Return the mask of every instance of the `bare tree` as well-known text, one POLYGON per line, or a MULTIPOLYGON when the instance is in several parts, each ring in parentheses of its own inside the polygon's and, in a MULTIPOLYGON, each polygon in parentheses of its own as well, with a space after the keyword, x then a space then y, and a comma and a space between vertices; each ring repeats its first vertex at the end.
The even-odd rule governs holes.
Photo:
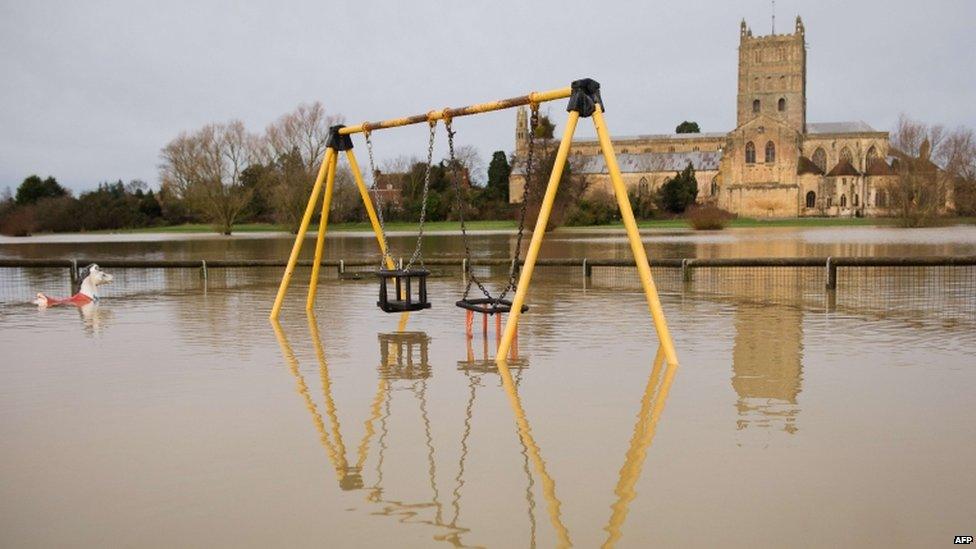
POLYGON ((320 102, 301 104, 293 111, 284 115, 267 127, 265 131, 263 153, 269 169, 265 171, 266 181, 264 185, 267 201, 273 210, 278 221, 287 225, 292 232, 297 232, 312 188, 325 152, 330 127, 341 122, 342 117, 338 115, 328 115, 320 102))
POLYGON ((409 156, 401 155, 383 161, 378 169, 380 172, 390 174, 404 174, 410 171, 411 167, 421 161, 417 156, 409 156))
POLYGON ((976 215, 976 136, 971 128, 959 127, 948 133, 942 145, 937 152, 936 163, 940 165, 951 179, 951 185, 952 199, 956 212, 961 215, 976 215))
POLYGON ((925 225, 945 211, 950 197, 949 183, 951 179, 945 171, 934 163, 944 155, 943 151, 946 141, 946 132, 944 127, 937 125, 931 126, 902 115, 892 136, 893 151, 897 157, 896 168, 897 176, 888 189, 895 209, 904 227, 915 227, 925 225))
POLYGON ((242 171, 259 159, 260 142, 256 136, 248 132, 241 121, 236 120, 225 124, 211 124, 193 133, 183 133, 162 149, 160 171, 163 185, 174 189, 193 211, 216 226, 221 233, 229 235, 235 223, 252 198, 254 190, 241 184, 242 171))
POLYGON ((463 145, 455 149, 455 158, 468 175, 469 180, 473 185, 483 186, 485 182, 485 164, 476 147, 469 145, 463 145))
POLYGON ((351 172, 347 166, 340 165, 337 169, 330 211, 330 221, 339 223, 361 221, 366 215, 361 196, 356 186, 351 172))

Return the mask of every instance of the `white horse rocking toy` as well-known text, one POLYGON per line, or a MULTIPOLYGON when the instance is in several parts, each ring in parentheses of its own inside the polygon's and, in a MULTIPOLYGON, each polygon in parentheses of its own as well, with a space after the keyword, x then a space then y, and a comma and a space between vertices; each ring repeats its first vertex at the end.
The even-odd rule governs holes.
POLYGON ((98 287, 102 285, 113 281, 113 276, 105 272, 96 264, 92 264, 79 271, 79 276, 82 280, 78 293, 68 298, 52 298, 39 291, 34 301, 38 306, 43 308, 62 305, 73 305, 80 307, 99 302, 98 287))

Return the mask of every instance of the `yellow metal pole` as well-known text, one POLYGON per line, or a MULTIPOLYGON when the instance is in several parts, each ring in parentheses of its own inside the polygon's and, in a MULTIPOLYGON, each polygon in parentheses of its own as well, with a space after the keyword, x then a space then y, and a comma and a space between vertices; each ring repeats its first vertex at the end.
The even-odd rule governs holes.
MULTIPOLYGON (((507 361, 510 348, 516 333, 522 307, 524 303, 530 282, 554 202, 559 183, 567 160, 572 140, 579 117, 579 113, 575 111, 570 111, 563 134, 533 233, 514 297, 512 307, 505 325, 505 330, 496 354, 496 361, 507 361)), ((526 188, 531 182, 525 181, 526 188)))
POLYGON ((328 164, 333 161, 337 151, 331 148, 327 148, 325 157, 320 168, 314 185, 297 235, 283 276, 270 315, 271 320, 277 319, 300 253, 304 239, 306 234, 326 175, 328 164))
POLYGON ((656 428, 672 385, 677 366, 673 364, 667 364, 660 386, 658 381, 664 360, 663 347, 659 347, 645 391, 629 448, 626 454, 625 462, 619 473, 618 483, 614 492, 618 498, 612 506, 611 516, 605 529, 608 533, 608 538, 602 547, 614 547, 622 534, 622 528, 628 512, 630 503, 636 496, 635 486, 640 478, 644 461, 655 434, 656 428))
POLYGON ((678 361, 672 338, 669 331, 647 258, 627 194, 627 190, 623 181, 603 115, 602 105, 598 104, 592 116, 593 120, 621 214, 649 307, 661 345, 664 350, 668 363, 677 365, 678 361))
POLYGON ((318 230, 314 259, 306 306, 306 311, 312 311, 316 296, 321 262, 323 254, 324 244, 334 186, 335 175, 338 159, 338 155, 332 155, 331 161, 328 167, 323 203, 318 230))
POLYGON ((381 253, 385 258, 387 269, 395 269, 395 264, 392 259, 387 253, 385 240, 378 219, 362 174, 352 149, 347 149, 346 155, 358 189, 362 199, 373 230, 378 242, 381 253))
POLYGON ((371 131, 429 122, 450 118, 454 118, 500 110, 536 103, 540 103, 570 97, 572 90, 571 86, 540 92, 532 92, 522 96, 466 106, 464 107, 433 110, 426 113, 399 118, 344 127, 339 130, 340 135, 349 135, 366 131, 371 131))
POLYGON ((561 503, 555 492, 555 483, 546 470, 546 465, 541 456, 540 449, 533 438, 526 414, 522 406, 508 365, 503 361, 498 363, 498 370, 501 377, 503 387, 508 397, 510 405, 515 416, 518 433, 528 452, 541 479, 543 494, 546 500, 551 523, 555 529, 558 540, 557 547, 572 547, 568 530, 561 520, 561 503))

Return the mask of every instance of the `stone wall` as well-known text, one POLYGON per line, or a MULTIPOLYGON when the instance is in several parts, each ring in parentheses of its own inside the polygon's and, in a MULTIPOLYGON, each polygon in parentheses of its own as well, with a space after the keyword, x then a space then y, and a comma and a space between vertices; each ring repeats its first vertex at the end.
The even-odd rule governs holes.
MULTIPOLYGON (((622 173, 621 175, 628 192, 643 192, 654 193, 669 179, 675 176, 675 172, 670 171, 666 172, 630 173, 622 173)), ((587 191, 585 197, 601 196, 600 195, 613 197, 613 187, 608 173, 586 175, 587 191)), ((699 190, 698 201, 703 202, 710 198, 713 183, 719 172, 715 170, 696 171, 696 178, 699 190)), ((523 174, 511 174, 509 190, 511 203, 518 203, 522 201, 525 181, 523 174)))
POLYGON ((720 207, 744 217, 767 218, 774 218, 797 217, 799 213, 799 194, 797 185, 783 185, 774 183, 763 185, 734 185, 723 188, 719 194, 717 202, 720 207))

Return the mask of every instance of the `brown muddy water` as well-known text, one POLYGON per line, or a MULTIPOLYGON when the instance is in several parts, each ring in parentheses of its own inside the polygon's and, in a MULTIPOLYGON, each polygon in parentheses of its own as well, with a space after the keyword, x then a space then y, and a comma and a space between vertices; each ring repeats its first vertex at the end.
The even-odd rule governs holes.
MULTIPOLYGON (((325 272, 314 317, 303 312, 308 270, 299 270, 278 330, 266 320, 281 269, 211 271, 205 286, 197 272, 117 271, 100 304, 86 315, 74 309, 39 310, 26 302, 32 292, 67 293, 66 274, 52 270, 0 270, 0 544, 7 546, 269 547, 601 546, 940 546, 976 528, 976 422, 973 411, 976 359, 976 275, 945 269, 840 273, 840 289, 831 300, 822 290, 821 268, 773 275, 746 270, 704 274, 689 286, 656 269, 681 365, 662 364, 642 293, 630 269, 597 270, 589 283, 575 270, 548 268, 537 271, 518 335, 519 359, 500 373, 491 361, 495 324, 466 340, 463 312, 452 305, 464 287, 457 271, 438 272, 429 285, 434 308, 411 316, 401 332, 400 317, 378 311, 373 280, 341 281, 325 272)), ((648 232, 644 243, 653 257, 707 257, 976 254, 976 229, 965 227, 914 231, 871 229, 734 230, 711 234, 648 232)), ((0 257, 189 258, 275 258, 287 255, 289 238, 109 236, 0 240, 0 257)), ((607 233, 555 233, 544 246, 544 257, 628 257, 625 237, 607 233)), ((373 258, 374 240, 353 234, 328 238, 328 258, 373 258)), ((509 234, 487 234, 473 240, 479 257, 507 257, 514 239, 509 234)), ((456 235, 433 235, 427 257, 458 255, 463 250, 456 235)), ((391 242, 406 255, 413 243, 403 236, 391 242)))

